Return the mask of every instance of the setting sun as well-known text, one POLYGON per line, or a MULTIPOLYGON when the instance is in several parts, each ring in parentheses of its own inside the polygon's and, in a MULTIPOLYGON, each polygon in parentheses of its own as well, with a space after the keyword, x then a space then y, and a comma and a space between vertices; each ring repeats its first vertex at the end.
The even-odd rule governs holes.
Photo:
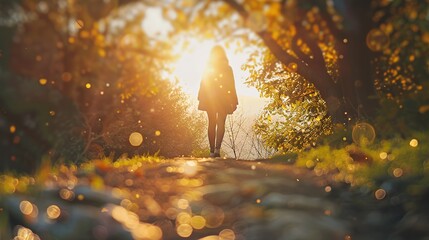
MULTIPOLYGON (((248 60, 249 52, 245 50, 243 51, 236 51, 236 46, 223 40, 221 43, 214 40, 202 39, 196 36, 191 36, 185 34, 181 36, 185 38, 188 43, 185 48, 183 42, 175 44, 174 52, 180 56, 178 60, 173 65, 173 77, 178 79, 180 85, 186 93, 192 96, 196 96, 199 88, 200 82, 211 48, 216 45, 224 46, 228 57, 230 66, 232 67, 236 83, 237 93, 239 96, 247 96, 259 99, 259 92, 254 88, 250 88, 244 83, 248 75, 248 74, 241 69, 241 66, 248 60)), ((166 38, 168 32, 172 31, 172 26, 162 17, 162 11, 158 8, 149 8, 147 12, 147 16, 142 22, 141 27, 146 31, 149 36, 156 38, 166 38)))
POLYGON ((178 79, 186 92, 193 95, 198 92, 199 84, 211 49, 214 44, 213 42, 207 41, 198 42, 197 40, 192 40, 189 45, 189 50, 183 52, 177 62, 173 66, 174 70, 174 74, 178 79))
MULTIPOLYGON (((191 39, 186 50, 177 49, 177 53, 183 51, 182 55, 173 66, 173 74, 179 81, 185 92, 193 96, 197 95, 202 75, 210 53, 212 47, 218 44, 215 41, 205 40, 191 39)), ((247 74, 241 69, 241 65, 247 60, 247 55, 242 52, 237 53, 234 48, 235 47, 225 47, 229 62, 229 63, 233 70, 236 84, 237 92, 240 95, 255 96, 255 97, 259 95, 257 91, 248 87, 244 83, 247 74)))

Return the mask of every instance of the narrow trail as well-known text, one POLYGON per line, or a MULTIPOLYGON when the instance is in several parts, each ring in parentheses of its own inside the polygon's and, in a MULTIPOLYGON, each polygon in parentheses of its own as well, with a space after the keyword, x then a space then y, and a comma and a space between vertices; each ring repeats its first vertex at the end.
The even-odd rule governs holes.
POLYGON ((11 225, 24 225, 44 239, 200 239, 206 240, 223 239, 249 240, 266 239, 328 239, 351 239, 350 222, 338 217, 338 205, 328 196, 332 188, 324 178, 315 176, 311 171, 295 168, 289 165, 251 161, 240 161, 221 159, 203 159, 182 158, 162 161, 158 163, 138 164, 118 168, 98 165, 93 171, 64 171, 57 176, 53 176, 46 189, 31 197, 21 196, 12 196, 3 201, 11 220, 11 225), (38 208, 38 214, 32 219, 27 216, 22 217, 22 202, 27 200, 38 208), (53 205, 58 206, 61 213, 55 218, 49 218, 49 207, 53 205))

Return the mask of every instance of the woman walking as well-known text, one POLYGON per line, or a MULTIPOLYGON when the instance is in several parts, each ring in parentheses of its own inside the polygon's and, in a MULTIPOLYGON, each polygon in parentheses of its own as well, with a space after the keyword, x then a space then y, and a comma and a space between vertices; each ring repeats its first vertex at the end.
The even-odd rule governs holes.
POLYGON ((198 109, 207 112, 208 120, 208 136, 210 147, 210 157, 220 157, 220 150, 225 131, 225 122, 227 114, 231 114, 236 110, 238 103, 233 73, 228 61, 225 51, 221 46, 216 46, 212 48, 207 65, 204 72, 200 86, 198 97, 199 103, 198 109))

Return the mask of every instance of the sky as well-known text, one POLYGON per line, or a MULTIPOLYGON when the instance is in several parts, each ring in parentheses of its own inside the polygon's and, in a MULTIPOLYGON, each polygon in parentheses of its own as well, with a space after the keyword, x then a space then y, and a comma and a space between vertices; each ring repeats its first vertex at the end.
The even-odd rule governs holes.
MULTIPOLYGON (((185 51, 182 49, 176 49, 181 56, 173 66, 174 70, 173 74, 179 80, 179 84, 190 98, 196 100, 201 79, 205 65, 212 47, 217 44, 223 45, 223 43, 216 42, 208 40, 188 39, 190 43, 185 51)), ((259 96, 259 92, 254 88, 246 85, 245 81, 247 77, 247 73, 241 69, 242 64, 247 61, 248 55, 246 51, 236 52, 233 47, 225 48, 229 61, 231 67, 232 67, 235 79, 237 93, 239 100, 239 107, 247 115, 257 115, 263 107, 266 101, 259 96)), ((166 34, 171 28, 170 24, 163 20, 160 9, 154 7, 148 9, 142 25, 148 35, 158 37, 166 34)))

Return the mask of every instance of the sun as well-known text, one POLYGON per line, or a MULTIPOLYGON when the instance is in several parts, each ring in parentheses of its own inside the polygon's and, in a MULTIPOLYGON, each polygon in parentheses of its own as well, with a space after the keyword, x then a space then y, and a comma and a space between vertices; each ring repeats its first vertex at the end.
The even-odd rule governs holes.
POLYGON ((234 44, 228 44, 225 42, 219 43, 212 40, 203 40, 195 38, 196 39, 188 39, 188 43, 185 49, 181 48, 182 44, 177 44, 175 51, 180 57, 172 66, 173 74, 174 78, 178 79, 180 85, 186 93, 192 97, 197 96, 201 80, 211 49, 216 45, 220 45, 224 47, 231 67, 233 71, 238 96, 239 95, 248 96, 259 97, 259 94, 256 89, 248 87, 245 82, 248 77, 248 73, 242 70, 241 66, 247 61, 249 56, 248 52, 239 52, 234 44))
POLYGON ((180 84, 186 92, 193 95, 198 92, 199 86, 203 72, 207 62, 211 48, 215 45, 214 42, 206 40, 204 41, 199 41, 195 39, 189 40, 189 44, 186 50, 179 50, 179 58, 173 65, 173 73, 175 77, 179 80, 180 84))
MULTIPOLYGON (((183 41, 179 41, 175 46, 174 53, 179 54, 180 58, 169 66, 173 69, 172 76, 170 75, 172 81, 178 80, 184 91, 193 98, 197 95, 201 79, 211 48, 218 44, 224 46, 229 60, 230 65, 233 70, 238 95, 246 96, 259 97, 259 94, 255 88, 251 88, 245 85, 246 80, 250 75, 240 68, 248 60, 250 53, 254 50, 250 47, 245 48, 249 51, 236 51, 239 47, 229 40, 221 40, 221 43, 214 40, 204 39, 195 35, 187 35, 185 39, 188 43, 186 48, 183 48, 183 41)), ((142 21, 142 27, 148 35, 154 38, 160 37, 164 38, 168 38, 168 32, 172 30, 172 26, 167 22, 163 18, 161 9, 153 7, 148 9, 146 18, 142 21)))

